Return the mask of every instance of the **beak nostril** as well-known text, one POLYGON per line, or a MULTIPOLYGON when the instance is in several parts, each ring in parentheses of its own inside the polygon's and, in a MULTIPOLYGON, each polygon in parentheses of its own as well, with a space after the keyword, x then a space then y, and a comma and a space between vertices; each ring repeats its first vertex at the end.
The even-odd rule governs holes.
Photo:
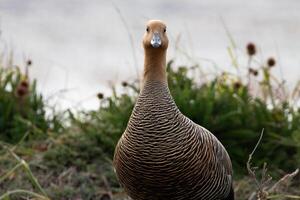
POLYGON ((155 48, 157 48, 161 46, 161 39, 159 33, 155 32, 153 35, 152 39, 151 40, 151 45, 155 48))

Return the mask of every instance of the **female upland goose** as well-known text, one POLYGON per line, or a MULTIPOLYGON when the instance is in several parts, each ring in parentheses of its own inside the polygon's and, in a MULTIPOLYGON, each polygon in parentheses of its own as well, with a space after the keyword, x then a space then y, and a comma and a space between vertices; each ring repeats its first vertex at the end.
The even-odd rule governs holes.
POLYGON ((124 188, 127 194, 134 200, 234 200, 234 195, 232 185, 232 170, 231 161, 225 149, 215 136, 204 128, 196 124, 182 114, 178 109, 169 91, 166 72, 166 55, 168 44, 168 40, 166 32, 166 26, 163 22, 156 20, 150 20, 147 25, 146 32, 143 39, 143 44, 145 52, 143 86, 125 131, 116 146, 113 164, 120 183, 124 188))

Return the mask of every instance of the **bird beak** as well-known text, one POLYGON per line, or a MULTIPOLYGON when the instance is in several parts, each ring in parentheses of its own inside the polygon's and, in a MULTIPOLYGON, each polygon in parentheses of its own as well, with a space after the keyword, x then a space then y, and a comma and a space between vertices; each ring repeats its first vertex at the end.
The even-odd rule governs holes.
POLYGON ((157 48, 161 46, 161 39, 159 33, 155 32, 153 35, 152 39, 151 40, 151 45, 155 48, 157 48))

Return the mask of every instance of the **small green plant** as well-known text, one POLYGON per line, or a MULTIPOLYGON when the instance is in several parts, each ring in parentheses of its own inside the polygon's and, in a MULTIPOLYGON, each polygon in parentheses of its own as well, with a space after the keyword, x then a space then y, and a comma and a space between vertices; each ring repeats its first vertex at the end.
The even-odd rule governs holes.
POLYGON ((134 103, 138 93, 138 89, 136 85, 123 82, 123 87, 125 87, 128 93, 124 93, 120 95, 116 93, 114 87, 112 96, 104 98, 102 94, 98 94, 98 98, 99 98, 101 102, 99 110, 86 112, 81 112, 76 116, 72 113, 70 113, 72 124, 80 129, 80 132, 83 132, 85 136, 97 142, 96 145, 100 146, 105 154, 111 159, 113 155, 115 146, 116 146, 118 140, 125 129, 129 118, 131 113, 134 106, 134 103))
POLYGON ((13 65, 5 67, 0 63, 0 140, 12 143, 15 143, 21 139, 25 133, 29 131, 28 138, 45 138, 49 129, 55 129, 56 132, 63 127, 56 115, 51 119, 47 118, 45 101, 40 93, 37 92, 36 87, 36 81, 34 80, 31 82, 28 75, 28 67, 32 64, 29 60, 26 65, 26 73, 22 73, 19 67, 13 65))

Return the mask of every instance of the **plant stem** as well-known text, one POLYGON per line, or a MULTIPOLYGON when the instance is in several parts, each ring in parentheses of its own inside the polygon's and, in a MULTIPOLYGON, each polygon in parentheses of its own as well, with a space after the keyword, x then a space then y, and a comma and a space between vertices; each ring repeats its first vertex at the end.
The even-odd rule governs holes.
POLYGON ((22 159, 22 164, 31 181, 34 186, 45 196, 47 196, 46 192, 43 189, 33 174, 28 164, 23 160, 22 159))
POLYGON ((277 195, 272 195, 267 197, 267 199, 281 199, 285 198, 292 199, 300 199, 300 196, 292 195, 285 195, 279 194, 277 195))
POLYGON ((7 198, 11 195, 16 194, 27 194, 37 198, 41 200, 50 200, 49 198, 38 194, 30 191, 19 189, 15 190, 9 191, 4 194, 1 197, 0 195, 0 200, 8 199, 7 198))
POLYGON ((7 148, 8 152, 20 163, 18 165, 22 166, 29 177, 29 178, 31 181, 33 186, 34 186, 45 196, 47 196, 46 192, 43 189, 37 180, 34 176, 29 166, 26 161, 22 159, 11 150, 12 149, 7 148))
POLYGON ((18 163, 18 164, 6 173, 2 176, 0 178, 0 183, 10 176, 10 175, 20 167, 22 166, 22 163, 18 163))

